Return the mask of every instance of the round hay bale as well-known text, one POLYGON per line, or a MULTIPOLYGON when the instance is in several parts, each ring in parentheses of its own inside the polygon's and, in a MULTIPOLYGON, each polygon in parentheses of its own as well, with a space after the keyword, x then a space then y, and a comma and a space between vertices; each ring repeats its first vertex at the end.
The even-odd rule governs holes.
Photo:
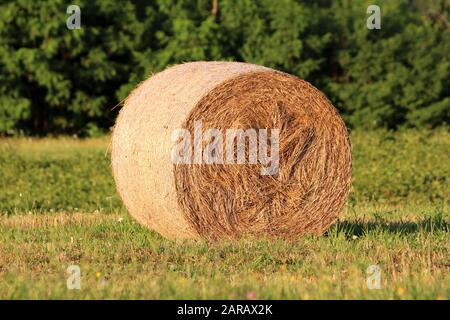
MULTIPOLYGON (((127 209, 137 221, 168 238, 177 239, 195 238, 211 241, 222 239, 237 239, 243 236, 270 237, 294 239, 304 234, 322 234, 336 219, 346 200, 351 184, 351 149, 346 128, 334 107, 320 91, 307 82, 291 75, 256 65, 232 62, 193 62, 174 66, 152 76, 137 87, 125 101, 117 120, 112 137, 112 168, 118 191, 127 209), (207 163, 206 150, 210 153, 212 140, 218 148, 208 155, 218 159, 226 153, 225 134, 231 129, 247 133, 250 128, 261 134, 266 129, 267 136, 256 136, 266 140, 267 156, 273 156, 270 164, 261 160, 256 163, 250 161, 251 135, 245 137, 244 163, 238 163, 238 139, 233 140, 226 156, 235 161, 207 163), (181 145, 179 137, 174 140, 174 133, 181 128, 186 132, 203 134, 212 127, 225 135, 221 140, 214 135, 184 141, 185 150, 179 154, 192 162, 174 162, 174 148, 181 145), (277 162, 279 166, 271 171, 266 168, 277 162)), ((257 146, 264 145, 260 139, 257 146)))

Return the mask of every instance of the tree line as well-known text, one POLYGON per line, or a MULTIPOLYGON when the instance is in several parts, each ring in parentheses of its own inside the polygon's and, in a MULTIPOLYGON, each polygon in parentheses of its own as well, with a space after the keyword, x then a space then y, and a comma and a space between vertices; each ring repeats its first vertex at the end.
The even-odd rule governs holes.
POLYGON ((434 127, 448 124, 450 117, 450 6, 448 0, 389 0, 385 1, 337 0, 90 0, 68 1, 0 0, 0 135, 29 134, 35 135, 56 134, 94 135, 107 131, 113 124, 119 107, 115 108, 140 81, 172 64, 196 60, 229 60, 256 63, 294 74, 310 82, 324 92, 338 109, 350 128, 371 128, 434 127), (366 23, 369 16, 366 10, 371 3, 380 6, 381 29, 369 29, 366 23), (66 8, 74 4, 80 7, 80 29, 68 29, 66 22, 69 17, 66 8))

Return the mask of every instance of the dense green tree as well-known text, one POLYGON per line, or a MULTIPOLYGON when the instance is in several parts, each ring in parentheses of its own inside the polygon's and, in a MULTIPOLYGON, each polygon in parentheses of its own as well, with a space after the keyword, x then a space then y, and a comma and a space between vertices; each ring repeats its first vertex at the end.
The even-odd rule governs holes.
POLYGON ((363 15, 368 5, 368 1, 350 1, 342 0, 333 2, 337 25, 335 59, 335 63, 339 71, 329 81, 330 95, 335 98, 339 107, 345 110, 350 125, 369 128, 380 127, 393 128, 400 125, 415 126, 434 126, 450 121, 450 99, 449 95, 450 81, 450 33, 448 28, 420 13, 416 4, 410 0, 378 1, 381 11, 381 30, 368 30, 365 23, 368 15, 363 15))
POLYGON ((154 30, 151 26, 153 15, 149 14, 139 16, 138 3, 126 2, 120 3, 110 0, 94 1, 82 0, 77 3, 81 8, 81 29, 69 30, 65 24, 69 15, 65 12, 69 3, 63 0, 41 1, 15 0, 17 1, 3 1, 0 10, 0 131, 11 133, 21 130, 38 134, 52 132, 78 132, 98 127, 106 128, 112 123, 113 115, 109 110, 117 103, 116 90, 128 81, 133 68, 133 56, 138 49, 143 49, 140 45, 143 38, 148 36, 147 30, 154 30))
POLYGON ((0 134, 32 134, 65 133, 95 134, 99 130, 107 130, 113 123, 118 108, 113 109, 140 81, 172 64, 195 60, 233 60, 257 63, 295 74, 311 82, 325 92, 339 109, 350 126, 367 128, 412 126, 417 127, 434 127, 450 122, 450 29, 448 0, 417 0, 375 1, 381 8, 381 30, 369 30, 366 26, 368 1, 362 0, 153 0, 80 0, 75 3, 81 7, 81 30, 69 30, 66 26, 68 0, 0 0, 0 134))

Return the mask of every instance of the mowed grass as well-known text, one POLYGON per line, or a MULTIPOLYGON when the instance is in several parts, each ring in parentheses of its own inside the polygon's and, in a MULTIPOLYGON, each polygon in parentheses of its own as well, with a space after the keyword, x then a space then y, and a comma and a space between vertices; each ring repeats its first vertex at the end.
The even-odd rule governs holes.
POLYGON ((244 299, 450 299, 450 249, 449 226, 450 133, 442 131, 353 132, 354 175, 352 192, 339 220, 323 237, 308 236, 294 242, 246 239, 239 242, 208 245, 204 243, 169 241, 137 224, 122 207, 115 192, 109 164, 108 138, 87 140, 67 138, 51 139, 2 139, 0 145, 0 299, 46 299, 134 298, 167 299, 227 298, 244 299), (67 268, 75 264, 81 269, 81 290, 67 289, 67 268), (367 270, 372 264, 380 267, 381 288, 372 290, 367 287, 367 270))

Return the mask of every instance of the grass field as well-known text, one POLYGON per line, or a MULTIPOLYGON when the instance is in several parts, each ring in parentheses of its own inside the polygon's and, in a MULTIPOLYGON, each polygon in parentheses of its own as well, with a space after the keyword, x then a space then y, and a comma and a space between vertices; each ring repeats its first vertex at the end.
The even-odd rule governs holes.
POLYGON ((446 130, 430 131, 416 131, 406 130, 394 133, 385 131, 352 133, 354 168, 353 186, 349 200, 338 222, 322 237, 308 237, 292 242, 244 239, 238 243, 223 243, 210 246, 203 243, 169 241, 135 223, 124 210, 115 192, 109 164, 108 138, 82 140, 70 138, 46 139, 0 139, 0 299, 89 298, 171 298, 302 299, 450 299, 450 239, 449 234, 450 212, 450 135, 446 130), (81 290, 68 290, 66 283, 68 276, 66 270, 69 265, 78 265, 81 270, 81 290), (381 289, 368 290, 366 269, 372 264, 380 267, 381 289))

